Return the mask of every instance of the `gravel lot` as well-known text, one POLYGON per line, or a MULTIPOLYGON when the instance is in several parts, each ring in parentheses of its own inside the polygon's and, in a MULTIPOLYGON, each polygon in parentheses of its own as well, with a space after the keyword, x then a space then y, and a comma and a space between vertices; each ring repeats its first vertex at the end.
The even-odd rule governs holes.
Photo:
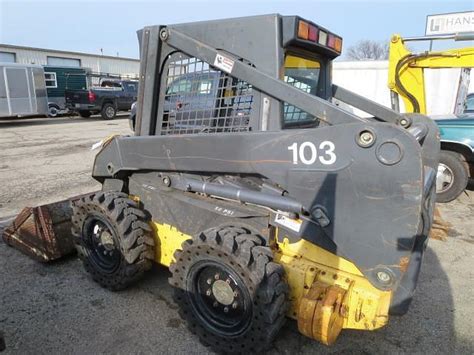
MULTIPOLYGON (((158 266, 147 277, 132 289, 117 293, 108 292, 91 281, 84 272, 79 261, 73 257, 46 265, 34 262, 0 241, 0 331, 4 331, 8 354, 85 353, 207 353, 207 349, 200 345, 183 324, 171 299, 171 289, 167 284, 168 270, 158 266)), ((474 193, 470 192, 456 201, 441 208, 444 218, 454 225, 447 241, 431 240, 427 250, 416 296, 409 313, 402 318, 392 318, 388 326, 376 332, 343 331, 335 346, 328 348, 302 336, 298 333, 294 322, 288 322, 275 344, 272 353, 283 354, 345 353, 350 354, 411 353, 474 353, 474 292, 473 288, 474 276, 474 193)), ((104 121, 99 118, 62 118, 54 119, 0 120, 0 233, 7 219, 23 207, 50 202, 98 189, 99 185, 90 177, 94 154, 90 149, 92 144, 111 134, 129 134, 127 119, 104 121)))

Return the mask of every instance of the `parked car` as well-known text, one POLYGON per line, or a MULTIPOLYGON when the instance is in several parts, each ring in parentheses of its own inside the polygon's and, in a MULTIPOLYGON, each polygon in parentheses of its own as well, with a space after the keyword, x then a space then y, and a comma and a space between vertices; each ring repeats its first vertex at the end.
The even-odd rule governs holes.
POLYGON ((437 181, 437 202, 449 202, 457 198, 466 188, 470 178, 474 178, 474 115, 470 114, 463 114, 455 118, 435 119, 440 131, 441 141, 441 145, 440 160, 438 168, 437 181))
POLYGON ((127 111, 131 109, 131 105, 137 98, 138 82, 130 80, 102 80, 100 87, 93 87, 88 90, 71 90, 67 89, 65 92, 66 106, 70 111, 78 112, 81 117, 90 117, 91 114, 100 113, 103 118, 108 120, 114 118, 118 111, 127 111))

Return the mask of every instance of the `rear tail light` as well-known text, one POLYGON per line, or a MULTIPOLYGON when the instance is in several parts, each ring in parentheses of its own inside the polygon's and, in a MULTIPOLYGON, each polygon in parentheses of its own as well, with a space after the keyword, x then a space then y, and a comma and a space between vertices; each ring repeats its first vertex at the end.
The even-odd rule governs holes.
POLYGON ((327 46, 334 49, 335 45, 335 41, 336 37, 334 35, 330 34, 329 34, 327 42, 327 46))
POLYGON ((94 92, 90 91, 88 93, 88 98, 90 103, 91 103, 95 102, 96 98, 96 94, 94 92))
POLYGON ((311 26, 310 24, 309 28, 308 39, 311 41, 316 42, 317 40, 317 34, 318 29, 314 26, 311 26))
POLYGON ((308 39, 309 31, 309 24, 303 21, 299 21, 298 32, 298 36, 299 38, 307 40, 308 39))
POLYGON ((335 35, 322 30, 316 26, 308 22, 299 19, 297 31, 297 37, 300 39, 313 42, 323 46, 328 47, 340 53, 342 48, 342 39, 335 35))
POLYGON ((342 39, 338 37, 336 37, 335 41, 335 45, 334 49, 338 52, 341 52, 342 48, 342 39))

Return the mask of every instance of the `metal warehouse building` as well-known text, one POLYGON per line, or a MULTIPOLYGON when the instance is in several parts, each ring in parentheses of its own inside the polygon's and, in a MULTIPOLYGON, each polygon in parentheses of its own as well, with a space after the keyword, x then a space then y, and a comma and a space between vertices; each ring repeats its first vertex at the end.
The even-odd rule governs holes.
POLYGON ((117 57, 76 52, 38 48, 3 44, 0 44, 0 62, 8 62, 24 64, 37 64, 41 65, 77 67, 89 68, 94 72, 117 74, 131 76, 138 76, 139 72, 139 60, 131 58, 117 57))

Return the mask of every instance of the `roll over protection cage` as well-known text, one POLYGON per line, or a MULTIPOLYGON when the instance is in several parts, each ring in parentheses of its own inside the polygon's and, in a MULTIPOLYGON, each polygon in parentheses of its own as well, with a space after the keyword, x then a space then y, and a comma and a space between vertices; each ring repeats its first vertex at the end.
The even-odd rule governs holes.
MULTIPOLYGON (((336 85, 331 85, 332 97, 353 106, 374 116, 373 118, 364 119, 340 108, 325 99, 309 94, 286 83, 278 78, 273 77, 254 67, 232 58, 234 62, 232 70, 229 74, 252 85, 257 89, 273 98, 297 107, 324 122, 330 125, 373 120, 397 124, 405 128, 409 127, 412 123, 409 117, 356 94, 336 85)), ((222 54, 229 57, 229 54, 218 50, 200 41, 195 39, 173 27, 153 26, 144 28, 139 34, 141 46, 141 67, 140 67, 142 83, 139 90, 136 123, 136 135, 153 135, 155 119, 157 111, 160 84, 159 65, 159 48, 162 41, 190 56, 198 58, 208 63, 213 63, 217 55, 222 54)))

